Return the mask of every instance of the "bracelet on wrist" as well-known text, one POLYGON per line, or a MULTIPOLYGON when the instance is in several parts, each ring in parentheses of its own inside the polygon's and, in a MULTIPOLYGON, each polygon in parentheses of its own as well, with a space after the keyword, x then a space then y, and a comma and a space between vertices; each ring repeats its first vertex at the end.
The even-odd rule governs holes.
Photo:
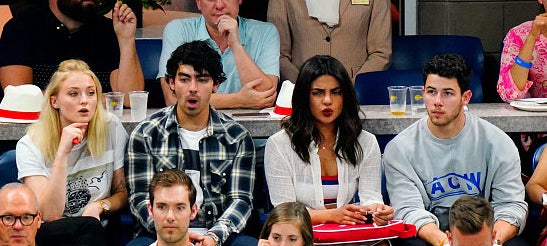
POLYGON ((528 69, 532 68, 532 62, 527 62, 523 60, 518 56, 515 56, 514 60, 515 64, 516 64, 520 66, 528 69))
POLYGON ((215 245, 217 246, 221 246, 220 239, 215 233, 211 232, 207 232, 204 236, 209 237, 215 241, 215 245))

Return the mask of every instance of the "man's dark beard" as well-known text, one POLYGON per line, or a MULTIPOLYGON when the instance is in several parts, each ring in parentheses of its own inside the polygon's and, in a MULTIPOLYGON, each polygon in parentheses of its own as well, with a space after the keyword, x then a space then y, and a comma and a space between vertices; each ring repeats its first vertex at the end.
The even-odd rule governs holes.
POLYGON ((96 4, 90 4, 85 6, 81 4, 82 0, 58 0, 57 4, 60 11, 64 14, 77 21, 85 23, 97 17, 96 10, 96 4))

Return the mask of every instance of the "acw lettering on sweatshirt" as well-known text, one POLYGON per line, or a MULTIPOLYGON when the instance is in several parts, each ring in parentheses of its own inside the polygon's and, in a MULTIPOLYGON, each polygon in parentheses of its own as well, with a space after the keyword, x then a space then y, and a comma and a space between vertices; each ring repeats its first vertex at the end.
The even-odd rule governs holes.
POLYGON ((481 172, 472 172, 467 174, 449 173, 444 175, 440 177, 434 177, 433 180, 425 184, 426 189, 428 190, 432 201, 440 200, 446 197, 453 196, 459 196, 465 194, 473 196, 481 193, 480 183, 481 179, 481 172))

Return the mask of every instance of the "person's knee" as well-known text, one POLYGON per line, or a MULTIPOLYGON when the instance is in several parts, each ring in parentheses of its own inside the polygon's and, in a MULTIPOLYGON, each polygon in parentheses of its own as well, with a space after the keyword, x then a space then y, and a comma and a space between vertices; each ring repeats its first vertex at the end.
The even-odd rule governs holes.
POLYGON ((83 216, 79 217, 74 217, 77 218, 78 222, 77 224, 80 225, 80 231, 86 232, 90 232, 101 233, 104 235, 105 231, 104 227, 100 221, 93 217, 86 216, 83 216))
POLYGON ((507 241, 502 245, 506 246, 526 246, 531 245, 521 236, 516 236, 507 241))

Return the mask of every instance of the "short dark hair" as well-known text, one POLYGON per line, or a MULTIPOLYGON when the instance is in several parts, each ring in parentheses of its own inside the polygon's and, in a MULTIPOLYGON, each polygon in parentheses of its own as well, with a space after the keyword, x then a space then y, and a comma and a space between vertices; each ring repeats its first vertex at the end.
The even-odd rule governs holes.
POLYGON ((485 223, 491 228, 493 228, 494 222, 494 213, 492 208, 488 201, 480 197, 474 197, 465 195, 456 200, 449 210, 449 221, 450 229, 456 228, 464 234, 475 234, 481 231, 484 223, 485 223))
POLYGON ((428 61, 425 65, 423 69, 423 81, 424 86, 428 75, 433 74, 449 79, 456 78, 462 94, 469 89, 470 82, 472 74, 472 70, 470 66, 461 55, 455 54, 442 54, 434 56, 430 61, 428 61))
POLYGON ((206 70, 213 80, 213 84, 217 85, 226 80, 225 74, 224 73, 220 55, 205 41, 193 41, 180 45, 177 49, 171 53, 171 56, 167 62, 167 72, 166 76, 167 82, 175 77, 178 69, 180 65, 191 65, 195 71, 202 73, 206 70))
POLYGON ((260 239, 267 239, 271 232, 273 225, 277 223, 284 223, 288 222, 299 226, 300 232, 302 236, 305 246, 313 246, 313 234, 311 218, 306 208, 302 203, 298 202, 286 202, 280 204, 273 209, 265 222, 260 235, 260 239))
POLYGON ((170 169, 158 172, 154 175, 151 182, 149 186, 149 190, 150 204, 153 205, 154 199, 154 193, 157 187, 172 187, 178 185, 184 186, 188 188, 190 205, 193 206, 196 200, 196 189, 193 184, 191 178, 184 172, 180 170, 175 168, 176 169, 170 169))

